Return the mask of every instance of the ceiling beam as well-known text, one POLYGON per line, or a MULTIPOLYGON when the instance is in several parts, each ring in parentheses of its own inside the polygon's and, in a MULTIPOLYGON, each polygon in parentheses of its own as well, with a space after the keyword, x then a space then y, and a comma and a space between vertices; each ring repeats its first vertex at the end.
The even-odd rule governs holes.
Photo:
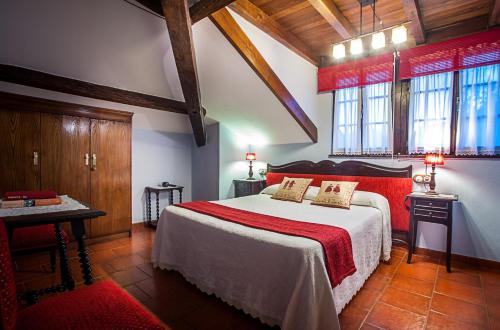
POLYGON ((357 32, 352 25, 338 8, 332 0, 308 0, 309 2, 318 12, 344 39, 348 39, 356 35, 357 32))
POLYGON ((419 0, 402 0, 403 7, 408 20, 410 20, 410 32, 415 39, 417 44, 421 44, 426 42, 426 36, 425 30, 423 25, 422 16, 419 4, 419 0))
POLYGON ((457 22, 452 24, 435 29, 427 31, 426 42, 428 44, 430 44, 447 40, 460 37, 466 35, 483 31, 487 30, 489 15, 481 15, 483 16, 478 16, 462 21, 457 22))
POLYGON ((500 24, 500 0, 493 0, 492 6, 489 19, 489 25, 492 26, 500 24))
POLYGON ((116 88, 59 76, 39 71, 11 65, 0 64, 0 81, 4 81, 17 84, 85 97, 154 109, 185 114, 187 113, 187 107, 184 102, 156 96, 116 88))
POLYGON ((306 133, 310 137, 313 142, 317 142, 317 128, 284 85, 254 45, 234 19, 227 9, 224 8, 214 13, 209 16, 212 21, 221 32, 254 71, 268 87, 290 114, 306 133))
MULTIPOLYGON (((189 10, 192 25, 193 24, 199 21, 220 9, 221 9, 232 3, 235 0, 201 0, 191 6, 189 10)), ((135 0, 139 3, 150 10, 161 16, 164 16, 163 9, 162 10, 161 0, 135 0)))
POLYGON ((260 29, 265 32, 276 40, 284 45, 297 54, 316 66, 319 64, 318 57, 314 55, 313 51, 292 33, 289 32, 277 22, 249 0, 237 0, 230 5, 230 8, 260 29))
POLYGON ((201 105, 200 91, 199 87, 194 48, 192 37, 191 22, 187 0, 163 0, 161 1, 177 69, 192 128, 196 143, 199 147, 206 144, 206 134, 204 122, 204 112, 201 105))
POLYGON ((201 0, 191 6, 189 10, 191 18, 192 24, 193 24, 199 21, 213 13, 231 4, 235 0, 201 0))

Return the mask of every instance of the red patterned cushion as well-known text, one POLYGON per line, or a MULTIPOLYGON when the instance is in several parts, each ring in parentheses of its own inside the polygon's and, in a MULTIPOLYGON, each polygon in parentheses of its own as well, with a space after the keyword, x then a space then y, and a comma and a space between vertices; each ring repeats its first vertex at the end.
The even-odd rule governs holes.
POLYGON ((44 300, 37 304, 19 311, 16 329, 56 329, 60 330, 67 329, 77 330, 84 329, 165 329, 157 319, 126 292, 111 281, 107 280, 44 300))
POLYGON ((280 183, 285 176, 290 177, 313 178, 312 186, 321 186, 321 181, 346 181, 359 182, 357 190, 379 193, 388 199, 391 213, 391 222, 392 230, 409 232, 409 213, 404 204, 404 199, 407 194, 411 193, 412 187, 412 178, 406 178, 377 177, 357 176, 322 175, 308 174, 272 173, 267 173, 266 178, 267 186, 280 183))
MULTIPOLYGON (((15 229, 13 233, 11 245, 13 250, 21 250, 41 247, 40 248, 53 246, 57 244, 55 233, 54 225, 50 224, 42 225, 15 229)), ((67 244, 68 242, 68 236, 64 230, 62 230, 62 234, 67 244)))
POLYGON ((17 307, 16 289, 13 270, 8 241, 8 238, 5 226, 3 220, 0 219, 0 313, 1 319, 0 328, 7 330, 14 329, 17 315, 17 307))

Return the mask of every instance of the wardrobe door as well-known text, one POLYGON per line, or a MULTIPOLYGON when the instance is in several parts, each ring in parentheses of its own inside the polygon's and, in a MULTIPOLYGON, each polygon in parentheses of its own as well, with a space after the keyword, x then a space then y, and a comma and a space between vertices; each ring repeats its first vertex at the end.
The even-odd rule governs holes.
POLYGON ((22 190, 40 190, 40 113, 36 112, 20 111, 6 111, 0 110, 0 195, 7 191, 22 190))
MULTIPOLYGON (((86 204, 90 204, 90 119, 86 118, 44 113, 41 116, 41 185, 42 189, 51 189, 55 191, 60 195, 67 195, 86 204)), ((67 232, 70 233, 70 227, 67 223, 64 227, 67 232)))
POLYGON ((108 215, 92 220, 91 225, 91 237, 96 237, 130 231, 131 227, 131 124, 104 120, 91 120, 91 203, 94 208, 105 211, 108 215))

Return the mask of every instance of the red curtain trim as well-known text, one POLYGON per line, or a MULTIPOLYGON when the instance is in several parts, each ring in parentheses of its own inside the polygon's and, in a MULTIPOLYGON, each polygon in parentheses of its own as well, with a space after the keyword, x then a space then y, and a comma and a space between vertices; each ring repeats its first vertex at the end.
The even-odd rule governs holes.
POLYGON ((374 56, 327 67, 318 69, 318 92, 323 92, 346 88, 363 86, 373 84, 388 82, 393 80, 393 53, 387 53, 380 55, 374 56))
POLYGON ((400 51, 400 79, 406 79, 426 75, 435 74, 500 63, 500 28, 488 31, 474 34, 441 42, 429 45, 426 45, 400 51))

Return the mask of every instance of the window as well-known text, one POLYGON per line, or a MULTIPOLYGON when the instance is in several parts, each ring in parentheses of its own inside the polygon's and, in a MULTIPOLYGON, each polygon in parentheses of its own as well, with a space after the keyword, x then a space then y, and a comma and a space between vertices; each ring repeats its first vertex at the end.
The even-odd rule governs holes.
POLYGON ((408 135, 408 153, 418 153, 437 152, 446 153, 450 153, 451 127, 452 99, 453 89, 452 91, 453 72, 437 74, 419 77, 411 79, 410 94, 408 135))
POLYGON ((332 150, 334 153, 347 154, 373 154, 390 153, 392 149, 392 118, 391 95, 391 83, 381 83, 360 88, 356 87, 336 90, 335 95, 333 137, 333 146, 332 150))
POLYGON ((391 93, 391 83, 383 83, 381 84, 369 85, 363 88, 363 130, 362 134, 363 138, 363 153, 368 154, 390 153, 392 150, 392 140, 391 136, 392 130, 392 116, 391 93))
POLYGON ((361 149, 361 137, 359 128, 360 124, 360 110, 359 93, 360 91, 358 87, 352 87, 354 88, 349 88, 337 90, 335 94, 333 141, 333 152, 337 153, 354 154, 359 154, 361 149))
POLYGON ((460 71, 460 100, 458 118, 457 141, 457 154, 482 155, 495 155, 500 154, 500 105, 499 101, 500 85, 500 65, 492 65, 475 68, 460 71))

